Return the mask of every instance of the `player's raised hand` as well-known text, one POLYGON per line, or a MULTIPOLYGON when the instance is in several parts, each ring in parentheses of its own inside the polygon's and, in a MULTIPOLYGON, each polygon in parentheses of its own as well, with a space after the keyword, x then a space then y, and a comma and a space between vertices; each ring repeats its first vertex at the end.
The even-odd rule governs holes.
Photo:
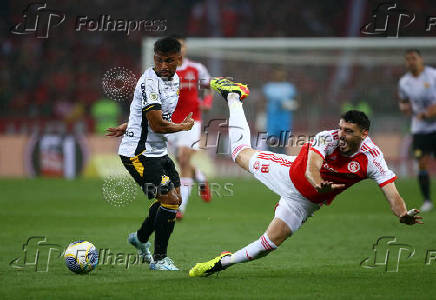
POLYGON ((114 128, 107 128, 106 131, 107 132, 105 135, 105 136, 114 137, 118 137, 123 136, 127 128, 128 123, 124 123, 114 128))
POLYGON ((343 189, 346 187, 345 184, 339 184, 327 181, 322 181, 322 182, 314 188, 320 193, 326 193, 330 192, 334 190, 343 189))
POLYGON ((400 217, 400 223, 404 223, 408 225, 418 224, 422 224, 424 223, 420 220, 424 218, 422 217, 417 215, 420 211, 417 209, 411 209, 404 215, 400 217))
POLYGON ((184 124, 185 129, 183 130, 189 130, 193 127, 194 123, 194 119, 192 118, 193 112, 190 112, 185 118, 182 122, 182 124, 184 124))

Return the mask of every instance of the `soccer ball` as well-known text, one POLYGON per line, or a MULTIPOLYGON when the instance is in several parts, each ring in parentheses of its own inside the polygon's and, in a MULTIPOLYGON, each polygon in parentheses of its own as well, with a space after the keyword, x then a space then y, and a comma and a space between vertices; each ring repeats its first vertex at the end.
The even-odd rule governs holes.
POLYGON ((80 240, 69 244, 65 252, 64 257, 67 268, 73 272, 79 274, 84 274, 94 270, 98 263, 98 252, 95 246, 91 243, 87 241, 80 240))

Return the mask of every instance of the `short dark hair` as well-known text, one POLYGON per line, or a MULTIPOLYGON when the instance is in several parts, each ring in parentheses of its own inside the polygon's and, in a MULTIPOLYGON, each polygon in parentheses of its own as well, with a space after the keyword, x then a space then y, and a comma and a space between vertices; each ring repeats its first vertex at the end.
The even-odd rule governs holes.
POLYGON ((409 54, 410 53, 415 53, 419 55, 417 56, 421 56, 421 53, 419 49, 415 48, 410 48, 405 50, 405 55, 409 54))
POLYGON ((175 39, 185 41, 186 39, 186 37, 180 34, 173 34, 169 36, 175 39))
POLYGON ((361 111, 357 110, 350 110, 341 115, 341 120, 342 118, 345 122, 357 124, 362 130, 369 130, 370 126, 370 121, 365 113, 361 111))
POLYGON ((165 38, 158 39, 154 44, 154 52, 169 53, 177 53, 181 51, 181 46, 180 42, 176 39, 172 37, 163 37, 165 38))

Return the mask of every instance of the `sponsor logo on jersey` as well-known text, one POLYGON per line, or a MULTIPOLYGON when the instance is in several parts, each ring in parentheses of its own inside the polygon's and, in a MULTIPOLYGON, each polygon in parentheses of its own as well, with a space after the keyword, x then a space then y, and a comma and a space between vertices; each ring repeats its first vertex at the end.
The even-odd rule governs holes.
POLYGON ((170 180, 168 176, 164 175, 162 175, 161 184, 163 185, 167 184, 170 180))
POLYGON ((162 116, 163 119, 167 121, 171 121, 172 113, 163 113, 162 116))
POLYGON ((328 165, 328 163, 324 162, 322 167, 327 170, 333 172, 337 173, 337 171, 333 168, 328 165))
POLYGON ((384 176, 385 174, 386 176, 386 173, 384 169, 383 168, 380 163, 375 160, 373 160, 373 164, 377 167, 380 172, 380 174, 384 176))
POLYGON ((135 132, 126 130, 124 134, 125 136, 130 137, 134 137, 134 133, 135 132))
POLYGON ((354 161, 351 162, 347 164, 349 165, 347 167, 350 172, 355 173, 359 171, 360 169, 360 164, 358 162, 354 161))

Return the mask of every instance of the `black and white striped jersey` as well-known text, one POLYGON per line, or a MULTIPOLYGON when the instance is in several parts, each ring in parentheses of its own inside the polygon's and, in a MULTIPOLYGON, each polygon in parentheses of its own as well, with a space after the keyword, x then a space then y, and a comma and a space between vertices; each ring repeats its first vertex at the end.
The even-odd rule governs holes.
POLYGON ((143 74, 136 84, 133 100, 130 106, 130 112, 128 126, 119 148, 119 155, 131 157, 141 154, 148 157, 159 157, 167 155, 167 134, 155 133, 150 127, 146 117, 146 113, 151 110, 162 110, 162 115, 165 120, 171 121, 171 117, 177 105, 179 92, 179 78, 176 73, 173 78, 169 80, 157 76, 153 68, 149 68, 143 74))

